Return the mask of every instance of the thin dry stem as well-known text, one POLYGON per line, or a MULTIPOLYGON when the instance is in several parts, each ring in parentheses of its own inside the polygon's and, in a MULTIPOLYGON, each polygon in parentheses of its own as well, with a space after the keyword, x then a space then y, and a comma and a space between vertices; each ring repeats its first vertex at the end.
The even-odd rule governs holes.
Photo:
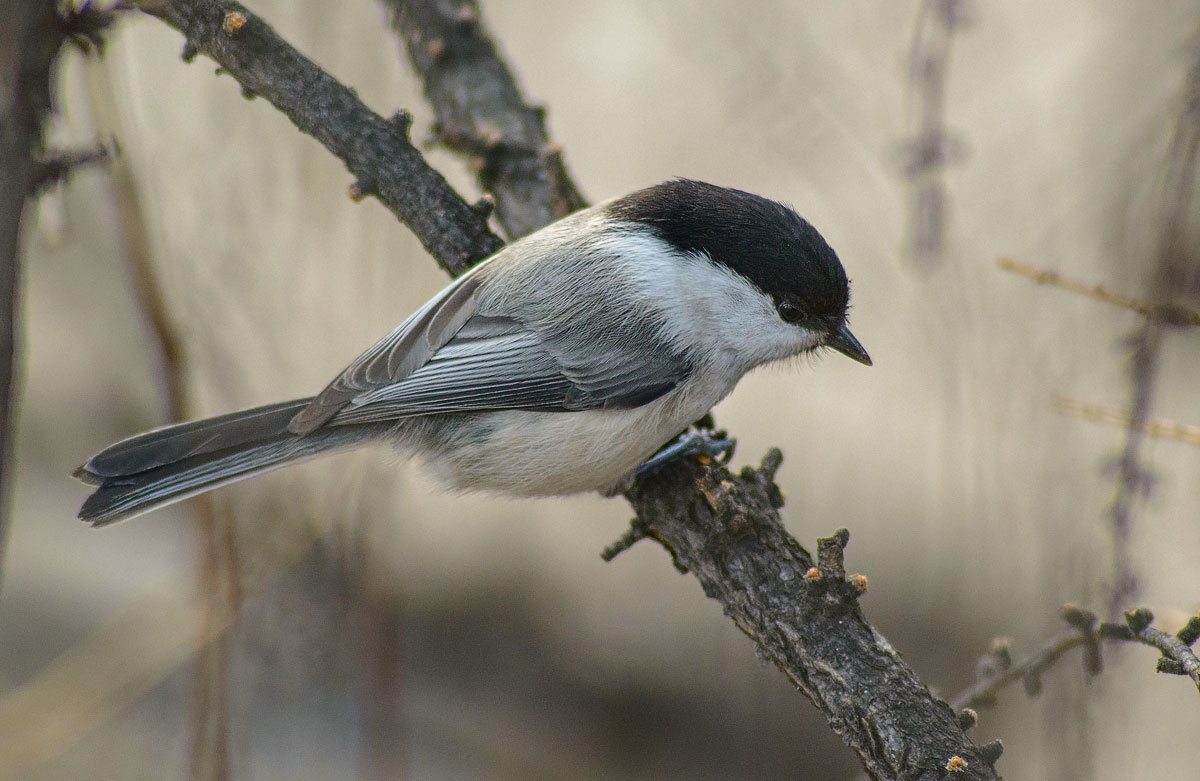
POLYGON ((1086 672, 1093 676, 1102 672, 1101 645, 1105 642, 1134 642, 1160 650, 1158 672, 1188 676, 1200 691, 1200 661, 1191 649, 1200 623, 1200 617, 1194 618, 1173 636, 1151 626, 1153 615, 1144 608, 1127 611, 1125 623, 1099 622, 1094 613, 1069 605, 1063 608, 1063 618, 1074 630, 1052 640, 1036 651, 1016 662, 1012 660, 1006 642, 998 642, 979 664, 980 675, 974 683, 950 702, 956 712, 967 708, 976 709, 994 704, 997 693, 1018 681, 1022 681, 1028 694, 1035 697, 1041 690, 1041 676, 1074 648, 1085 647, 1084 663, 1086 672))
MULTIPOLYGON (((1051 401, 1055 411, 1066 416, 1087 421, 1115 426, 1127 429, 1134 420, 1129 410, 1112 405, 1085 402, 1056 395, 1051 401)), ((1159 417, 1151 417, 1139 423, 1141 432, 1150 437, 1180 442, 1193 446, 1200 447, 1200 426, 1182 423, 1159 417)))
POLYGON ((1175 305, 1167 309, 1133 297, 1113 292, 1099 284, 1089 284, 1063 275, 1053 270, 1043 269, 1003 256, 996 261, 998 268, 1026 278, 1040 285, 1047 285, 1097 301, 1130 310, 1148 318, 1153 317, 1169 321, 1172 325, 1200 326, 1200 313, 1175 305))

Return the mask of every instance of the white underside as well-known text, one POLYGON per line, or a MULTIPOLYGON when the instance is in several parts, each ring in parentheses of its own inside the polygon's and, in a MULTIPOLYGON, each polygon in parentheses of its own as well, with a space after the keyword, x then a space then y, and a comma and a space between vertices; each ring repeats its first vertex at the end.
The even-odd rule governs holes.
POLYGON ((495 428, 483 445, 452 448, 429 459, 432 474, 453 490, 490 491, 519 496, 551 496, 612 489, 671 438, 703 415, 733 387, 725 383, 698 388, 699 382, 635 409, 564 412, 506 411, 484 415, 485 424, 495 428))

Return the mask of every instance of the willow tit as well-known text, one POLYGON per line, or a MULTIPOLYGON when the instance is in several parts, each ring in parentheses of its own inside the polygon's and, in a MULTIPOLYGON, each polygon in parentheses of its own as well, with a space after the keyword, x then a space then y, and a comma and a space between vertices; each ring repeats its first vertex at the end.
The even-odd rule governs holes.
POLYGON ((114 444, 80 467, 75 476, 96 486, 78 516, 97 525, 115 522, 248 476, 335 450, 383 439, 425 458, 452 489, 493 491, 520 496, 562 495, 618 487, 654 452, 730 393, 744 374, 760 365, 827 346, 869 366, 871 359, 846 326, 849 284, 839 258, 813 226, 786 205, 746 192, 681 178, 575 213, 505 248, 456 280, 354 361, 318 395, 149 431, 114 444))

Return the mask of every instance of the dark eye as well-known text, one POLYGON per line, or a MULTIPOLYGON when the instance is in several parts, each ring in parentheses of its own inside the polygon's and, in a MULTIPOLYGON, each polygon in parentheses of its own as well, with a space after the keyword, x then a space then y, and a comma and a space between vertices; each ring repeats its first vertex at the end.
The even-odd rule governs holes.
POLYGON ((791 323, 797 322, 805 317, 805 312, 795 301, 789 300, 783 300, 776 307, 780 317, 786 322, 791 323))

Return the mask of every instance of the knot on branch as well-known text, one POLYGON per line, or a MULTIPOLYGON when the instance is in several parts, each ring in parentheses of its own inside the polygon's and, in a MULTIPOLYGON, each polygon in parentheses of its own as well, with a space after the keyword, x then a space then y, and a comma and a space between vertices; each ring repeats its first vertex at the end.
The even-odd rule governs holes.
POLYGON ((1003 753, 1004 748, 1000 739, 996 739, 988 743, 978 747, 978 751, 982 759, 990 765, 994 767, 995 763, 999 760, 1003 753))
POLYGON ((1129 628, 1135 635, 1140 633, 1152 624, 1154 617, 1152 612, 1145 608, 1136 608, 1127 611, 1124 615, 1126 623, 1129 628))
POLYGON ((839 581, 845 580, 846 576, 844 565, 844 550, 848 543, 850 535, 848 529, 842 528, 835 532, 833 536, 818 539, 818 553, 817 566, 824 578, 839 581))
POLYGON ((489 193, 484 193, 477 201, 470 205, 471 210, 484 220, 488 219, 494 211, 496 203, 493 195, 489 193))
POLYGON ((844 562, 844 552, 851 534, 844 527, 829 537, 818 539, 817 564, 805 573, 804 578, 806 582, 826 593, 826 599, 832 602, 845 601, 852 602, 865 594, 868 589, 868 576, 859 573, 847 578, 844 562))
POLYGON ((347 196, 356 203, 362 201, 364 198, 378 194, 377 185, 372 178, 364 176, 359 178, 347 188, 347 196))
POLYGON ((239 31, 244 27, 248 20, 247 15, 241 11, 230 11, 225 13, 223 18, 221 27, 224 32, 228 34, 233 34, 239 31))
POLYGON ((398 135, 403 138, 406 143, 409 141, 409 136, 413 120, 413 115, 407 109, 399 109, 388 120, 389 124, 398 135))

